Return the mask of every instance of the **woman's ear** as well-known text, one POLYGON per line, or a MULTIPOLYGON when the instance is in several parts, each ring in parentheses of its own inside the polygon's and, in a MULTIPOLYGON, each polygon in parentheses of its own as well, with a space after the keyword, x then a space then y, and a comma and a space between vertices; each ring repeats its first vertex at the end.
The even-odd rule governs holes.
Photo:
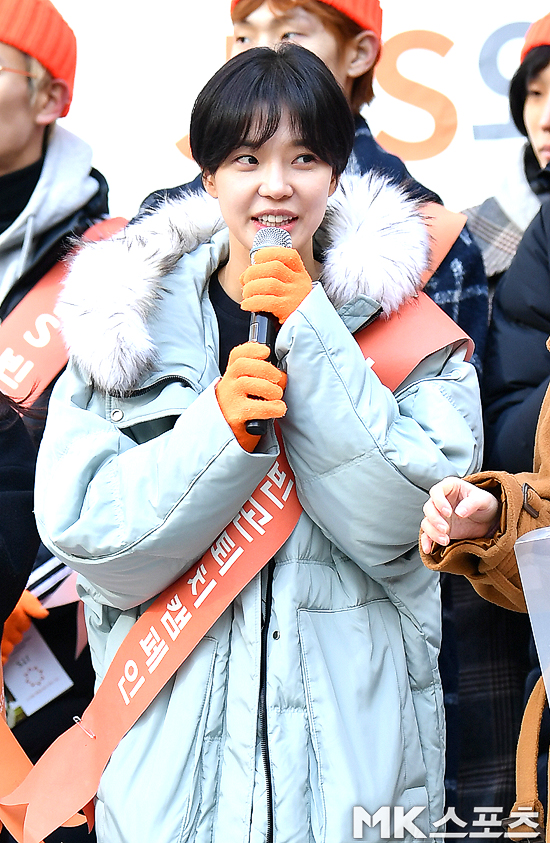
POLYGON ((218 195, 215 183, 215 174, 204 172, 202 174, 202 180, 204 188, 209 195, 214 198, 218 198, 218 195))
POLYGON ((52 79, 45 84, 37 93, 35 106, 36 110, 35 120, 37 125, 44 126, 50 125, 61 116, 70 100, 70 90, 68 85, 63 79, 52 79))
POLYGON ((337 176, 333 173, 329 187, 328 195, 329 197, 333 195, 337 188, 339 183, 339 176, 337 176))
POLYGON ((380 39, 374 32, 367 30, 359 32, 349 43, 349 48, 347 70, 347 74, 348 78, 355 79, 367 73, 376 64, 380 51, 380 39))

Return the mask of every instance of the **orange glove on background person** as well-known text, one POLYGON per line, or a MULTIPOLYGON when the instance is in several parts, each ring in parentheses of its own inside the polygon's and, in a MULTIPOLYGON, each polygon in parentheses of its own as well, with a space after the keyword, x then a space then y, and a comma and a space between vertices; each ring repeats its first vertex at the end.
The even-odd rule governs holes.
POLYGON ((273 314, 282 325, 291 313, 299 306, 312 289, 312 280, 306 269, 298 252, 294 249, 277 246, 260 248, 254 255, 255 263, 246 269, 240 278, 243 289, 242 309, 251 312, 267 312, 273 314))
POLYGON ((20 643, 24 634, 30 627, 32 618, 42 619, 48 616, 49 612, 42 605, 39 600, 35 597, 26 589, 22 594, 14 609, 5 622, 1 645, 1 654, 2 664, 5 664, 15 646, 20 643))
POLYGON ((270 351, 267 345, 253 342, 248 342, 231 349, 226 371, 215 388, 217 400, 223 415, 230 426, 237 440, 243 449, 252 453, 261 436, 248 434, 245 427, 246 422, 253 419, 274 419, 284 416, 287 409, 282 397, 287 378, 285 374, 267 361, 270 351))

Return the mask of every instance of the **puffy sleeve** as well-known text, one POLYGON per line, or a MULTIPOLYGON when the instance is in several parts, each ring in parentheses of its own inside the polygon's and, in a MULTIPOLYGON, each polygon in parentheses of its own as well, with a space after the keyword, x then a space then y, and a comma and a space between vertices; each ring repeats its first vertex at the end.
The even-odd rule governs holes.
POLYGON ((435 546, 431 555, 424 554, 420 548, 423 563, 430 569, 466 576, 479 594, 486 599, 508 609, 525 612, 526 608, 514 547, 516 540, 527 532, 550 525, 550 394, 547 390, 540 415, 535 440, 534 471, 514 475, 501 471, 485 471, 467 478, 472 483, 491 492, 499 500, 501 509, 500 522, 495 535, 489 538, 451 541, 447 547, 435 546))
POLYGON ((198 394, 191 387, 173 383, 157 390, 158 395, 143 402, 129 398, 124 409, 140 423, 120 430, 106 414, 104 397, 93 392, 71 363, 55 387, 50 401, 48 419, 38 458, 36 488, 36 517, 42 539, 52 552, 89 580, 95 600, 124 610, 150 599, 185 572, 203 553, 231 520, 273 463, 279 448, 274 437, 266 436, 257 452, 251 455, 239 446, 219 408, 213 385, 198 394))
MULTIPOLYGON (((277 352, 289 375, 285 396, 289 411, 281 422, 287 453, 297 479, 297 486, 302 506, 328 537, 361 567, 371 569, 395 559, 416 545, 423 506, 431 486, 448 474, 466 475, 480 466, 482 447, 482 427, 478 382, 474 367, 462 359, 463 353, 445 349, 422 362, 395 395, 377 378, 319 284, 285 323, 278 337, 277 352)), ((390 575, 390 569, 378 572, 378 576, 390 575)))

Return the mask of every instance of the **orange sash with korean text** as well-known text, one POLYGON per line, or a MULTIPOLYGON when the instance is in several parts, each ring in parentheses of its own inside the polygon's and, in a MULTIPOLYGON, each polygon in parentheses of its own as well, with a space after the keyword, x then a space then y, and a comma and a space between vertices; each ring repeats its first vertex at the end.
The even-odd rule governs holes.
MULTIPOLYGON (((56 263, 35 285, 0 324, 0 391, 18 400, 30 399, 33 403, 67 363, 68 353, 59 330, 59 321, 53 313, 61 288, 61 284, 68 272, 68 264, 62 260, 56 263)), ((106 239, 124 227, 128 222, 122 218, 111 218, 99 221, 84 233, 83 240, 94 241, 106 239)))
MULTIPOLYGON (((18 843, 38 843, 61 825, 85 822, 76 812, 83 810, 91 828, 93 821, 93 801, 103 771, 115 747, 227 607, 281 547, 293 531, 302 511, 297 497, 294 478, 281 443, 280 456, 235 517, 196 564, 175 583, 167 588, 134 624, 115 655, 91 703, 76 724, 60 736, 32 768, 4 720, 0 716, 0 794, 0 817, 18 843)), ((464 346, 466 358, 474 351, 471 339, 422 292, 389 319, 381 318, 355 335, 362 352, 382 382, 393 391, 425 357, 441 349, 464 346)))

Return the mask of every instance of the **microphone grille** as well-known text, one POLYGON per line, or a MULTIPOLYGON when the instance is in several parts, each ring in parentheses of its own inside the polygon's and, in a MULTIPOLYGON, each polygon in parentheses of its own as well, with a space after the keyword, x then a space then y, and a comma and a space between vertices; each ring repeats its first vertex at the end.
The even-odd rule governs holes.
POLYGON ((262 248, 279 246, 287 248, 292 248, 292 240, 290 235, 286 230, 276 227, 263 227, 257 231, 254 237, 252 248, 250 252, 251 259, 255 252, 262 248))

